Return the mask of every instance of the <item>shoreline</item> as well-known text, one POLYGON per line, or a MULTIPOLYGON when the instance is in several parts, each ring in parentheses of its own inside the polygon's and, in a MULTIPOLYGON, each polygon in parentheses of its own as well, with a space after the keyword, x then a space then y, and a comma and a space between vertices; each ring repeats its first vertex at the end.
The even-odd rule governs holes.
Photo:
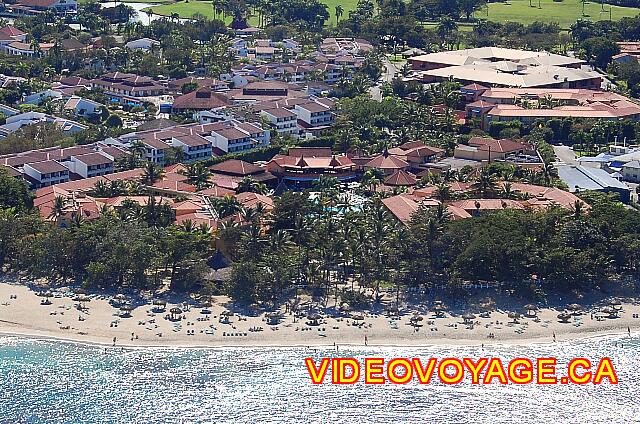
MULTIPOLYGON (((567 323, 558 322, 556 309, 539 309, 536 318, 521 317, 517 321, 510 318, 506 310, 494 310, 485 317, 476 317, 465 323, 457 313, 438 318, 419 304, 407 304, 400 316, 390 317, 375 311, 365 311, 348 315, 323 315, 313 324, 305 314, 297 318, 282 309, 278 320, 271 322, 263 312, 253 313, 236 309, 225 296, 216 297, 208 310, 192 305, 169 320, 169 310, 182 306, 182 299, 174 298, 160 313, 146 300, 135 305, 127 318, 123 317, 117 304, 107 295, 90 295, 83 308, 79 309, 71 290, 63 289, 52 294, 48 305, 42 303, 43 298, 26 286, 10 282, 0 282, 0 335, 12 337, 75 343, 104 347, 131 348, 193 348, 197 349, 220 348, 226 349, 247 348, 333 348, 337 347, 370 348, 391 348, 396 347, 419 348, 441 347, 524 346, 554 343, 554 335, 558 343, 595 337, 628 337, 628 328, 636 338, 640 335, 640 306, 637 302, 620 304, 621 312, 618 318, 597 320, 593 309, 573 318, 567 323), (411 318, 414 312, 420 314, 420 321, 416 323, 411 318)), ((523 309, 514 303, 509 310, 523 309)))
MULTIPOLYGON (((38 332, 9 331, 5 327, 0 332, 0 337, 70 344, 76 344, 91 347, 101 347, 115 349, 154 349, 163 350, 192 349, 312 349, 333 349, 335 345, 327 344, 320 340, 316 340, 306 344, 296 343, 281 344, 277 343, 229 344, 216 342, 210 343, 197 342, 184 344, 179 342, 163 343, 130 343, 114 345, 107 341, 103 341, 93 338, 74 337, 54 333, 38 332)), ((563 338, 555 342, 547 336, 538 336, 526 340, 512 339, 485 341, 478 339, 460 339, 448 338, 428 339, 429 343, 417 341, 413 343, 393 343, 381 342, 374 339, 375 343, 364 344, 360 343, 344 342, 337 345, 341 348, 374 349, 379 348, 432 348, 436 347, 453 348, 469 348, 501 346, 510 347, 526 347, 534 345, 550 345, 604 338, 610 338, 629 339, 627 332, 619 328, 588 331, 579 331, 562 333, 563 338)), ((640 338, 640 326, 632 327, 631 338, 640 338)))
MULTIPOLYGON (((237 349, 241 350, 252 349, 334 349, 334 345, 318 343, 302 344, 220 344, 216 343, 206 344, 182 344, 178 343, 164 344, 160 343, 152 344, 134 343, 123 344, 114 346, 110 343, 97 340, 82 339, 61 336, 54 334, 46 334, 15 332, 9 332, 4 330, 0 332, 0 337, 8 337, 16 339, 23 339, 47 342, 54 342, 68 344, 76 344, 91 347, 101 347, 115 349, 135 350, 142 349, 170 350, 187 349, 211 349, 215 350, 226 349, 237 349)), ((377 348, 428 348, 440 347, 449 348, 476 348, 481 346, 488 347, 500 346, 509 347, 522 347, 559 344, 578 341, 609 338, 630 339, 625 332, 603 330, 589 333, 567 333, 563 336, 570 336, 556 342, 550 341, 542 341, 543 337, 534 338, 529 340, 505 340, 497 342, 490 342, 484 343, 479 340, 473 340, 450 339, 435 339, 436 343, 378 343, 365 345, 346 342, 339 344, 340 348, 365 349, 373 350, 377 348)), ((631 332, 631 338, 640 338, 640 333, 631 332)))

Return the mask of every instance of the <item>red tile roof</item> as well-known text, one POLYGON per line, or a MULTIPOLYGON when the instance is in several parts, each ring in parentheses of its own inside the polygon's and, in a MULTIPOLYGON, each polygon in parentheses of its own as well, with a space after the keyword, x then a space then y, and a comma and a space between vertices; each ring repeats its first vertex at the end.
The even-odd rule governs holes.
POLYGON ((397 170, 391 175, 384 180, 384 185, 397 186, 412 186, 416 184, 417 180, 414 175, 403 170, 397 170))
POLYGON ((391 155, 387 153, 383 153, 373 158, 373 159, 364 165, 368 168, 389 169, 406 169, 409 167, 409 163, 395 156, 391 155))
POLYGON ((175 109, 207 110, 221 107, 229 105, 229 100, 225 94, 214 92, 209 87, 202 87, 194 91, 175 98, 172 107, 175 109))
POLYGON ((250 163, 241 160, 231 159, 217 164, 210 167, 210 171, 226 174, 241 176, 245 176, 263 172, 265 171, 265 169, 250 163))

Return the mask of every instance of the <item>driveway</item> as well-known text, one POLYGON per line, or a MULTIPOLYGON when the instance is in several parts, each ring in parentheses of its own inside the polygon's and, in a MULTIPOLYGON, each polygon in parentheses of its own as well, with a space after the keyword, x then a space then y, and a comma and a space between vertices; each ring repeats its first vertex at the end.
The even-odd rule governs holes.
POLYGON ((571 147, 567 146, 555 146, 555 145, 551 147, 553 147, 555 155, 556 155, 558 162, 562 162, 569 165, 578 165, 575 153, 571 147))

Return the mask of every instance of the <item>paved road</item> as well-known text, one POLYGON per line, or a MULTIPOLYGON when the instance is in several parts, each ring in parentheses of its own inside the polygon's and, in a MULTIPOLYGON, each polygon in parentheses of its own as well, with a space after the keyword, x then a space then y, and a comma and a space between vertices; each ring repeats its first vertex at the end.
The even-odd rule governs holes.
POLYGON ((380 83, 376 83, 369 91, 373 99, 378 101, 382 101, 382 96, 380 88, 383 82, 391 82, 397 70, 394 64, 390 62, 387 58, 383 58, 383 66, 384 68, 381 76, 380 83))
POLYGON ((574 165, 578 164, 575 153, 569 146, 553 146, 554 152, 559 162, 564 162, 565 164, 574 165))

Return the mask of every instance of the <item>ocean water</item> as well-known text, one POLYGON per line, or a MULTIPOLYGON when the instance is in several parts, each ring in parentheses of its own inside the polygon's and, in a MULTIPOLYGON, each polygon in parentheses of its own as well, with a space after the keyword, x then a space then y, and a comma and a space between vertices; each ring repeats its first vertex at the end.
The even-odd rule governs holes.
POLYGON ((340 348, 339 356, 421 357, 500 356, 504 361, 513 358, 555 356, 560 364, 575 356, 598 359, 604 356, 612 358, 620 380, 619 384, 583 385, 506 385, 472 386, 468 380, 453 386, 433 382, 429 385, 410 384, 406 385, 312 385, 304 365, 304 357, 337 356, 333 349, 275 348, 173 349, 143 348, 124 351, 77 344, 0 336, 0 423, 246 423, 293 422, 316 423, 566 423, 640 423, 639 387, 640 341, 613 337, 596 338, 542 345, 474 348, 455 347, 383 348, 340 348))

